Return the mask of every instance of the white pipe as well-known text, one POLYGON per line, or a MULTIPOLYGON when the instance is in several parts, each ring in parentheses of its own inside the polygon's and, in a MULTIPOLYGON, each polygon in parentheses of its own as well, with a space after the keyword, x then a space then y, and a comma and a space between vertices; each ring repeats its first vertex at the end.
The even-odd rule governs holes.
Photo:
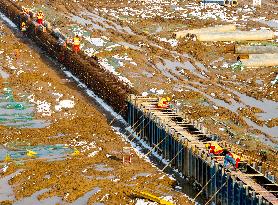
POLYGON ((175 32, 174 33, 173 35, 176 39, 185 37, 188 34, 195 34, 207 32, 223 32, 234 31, 236 30, 236 26, 234 24, 230 24, 228 25, 218 25, 213 27, 209 27, 197 29, 187 30, 175 32))
POLYGON ((224 32, 218 32, 204 33, 200 33, 196 34, 198 40, 201 41, 246 41, 257 40, 255 41, 264 40, 269 40, 274 38, 275 36, 273 31, 264 30, 261 30, 257 31, 244 31, 224 32))
POLYGON ((243 66, 248 67, 263 67, 278 66, 278 53, 273 54, 269 54, 270 53, 266 54, 251 54, 249 55, 249 59, 242 59, 241 61, 243 65, 243 66))
POLYGON ((272 53, 278 53, 278 44, 277 46, 269 45, 255 45, 253 46, 249 45, 236 45, 235 48, 235 53, 240 54, 255 54, 272 53))

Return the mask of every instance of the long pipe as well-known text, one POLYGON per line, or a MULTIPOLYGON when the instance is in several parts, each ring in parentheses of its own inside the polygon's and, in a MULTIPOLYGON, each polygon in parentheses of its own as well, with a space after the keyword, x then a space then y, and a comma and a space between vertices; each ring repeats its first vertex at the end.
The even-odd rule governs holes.
POLYGON ((270 40, 274 38, 275 36, 273 31, 263 30, 259 30, 257 31, 244 31, 224 32, 208 32, 200 33, 196 34, 197 39, 200 41, 253 41, 266 40, 270 40))
POLYGON ((243 66, 248 67, 263 67, 278 66, 278 53, 274 54, 251 54, 249 55, 249 59, 242 59, 241 61, 243 65, 243 66))
POLYGON ((235 53, 238 54, 255 54, 272 53, 278 53, 278 45, 274 46, 276 45, 236 45, 235 48, 235 53))
POLYGON ((225 32, 234 31, 236 30, 236 26, 234 24, 231 24, 227 25, 219 25, 212 27, 201 28, 199 29, 186 30, 175 32, 173 33, 173 37, 175 37, 177 39, 182 38, 189 34, 209 33, 212 32, 225 32))

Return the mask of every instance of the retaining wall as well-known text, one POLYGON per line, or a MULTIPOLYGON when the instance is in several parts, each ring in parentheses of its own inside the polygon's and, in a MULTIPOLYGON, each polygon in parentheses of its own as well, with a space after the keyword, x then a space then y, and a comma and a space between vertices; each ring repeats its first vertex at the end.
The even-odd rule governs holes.
POLYGON ((26 35, 34 41, 35 43, 52 57, 55 58, 84 83, 96 94, 107 102, 115 111, 119 112, 121 111, 122 116, 126 117, 127 106, 126 101, 130 93, 136 93, 135 90, 126 85, 115 76, 100 66, 96 57, 92 57, 86 56, 82 51, 77 54, 73 53, 70 49, 61 44, 61 41, 65 40, 62 34, 57 32, 51 28, 51 25, 47 24, 47 31, 43 33, 42 27, 38 27, 36 23, 32 18, 32 13, 29 15, 24 15, 19 7, 14 3, 8 0, 0 0, 0 11, 6 15, 10 19, 19 27, 20 27, 22 21, 25 21, 27 25, 26 35))
POLYGON ((223 158, 217 159, 209 155, 205 144, 212 140, 206 132, 206 129, 199 123, 186 119, 186 117, 170 109, 159 109, 155 107, 159 99, 153 98, 140 97, 131 96, 128 105, 128 122, 139 137, 151 147, 153 147, 154 151, 170 162, 169 166, 179 171, 183 176, 191 178, 201 186, 199 187, 204 187, 203 192, 204 197, 213 201, 217 204, 226 205, 259 205, 278 204, 277 194, 278 186, 253 167, 248 164, 238 170, 226 169, 223 165, 223 158))

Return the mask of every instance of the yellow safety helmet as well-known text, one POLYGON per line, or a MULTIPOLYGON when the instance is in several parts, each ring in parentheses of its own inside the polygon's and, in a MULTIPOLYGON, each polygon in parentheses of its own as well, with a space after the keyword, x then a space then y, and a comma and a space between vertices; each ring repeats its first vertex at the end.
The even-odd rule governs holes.
POLYGON ((170 99, 171 101, 170 97, 166 97, 166 99, 169 103, 170 99))

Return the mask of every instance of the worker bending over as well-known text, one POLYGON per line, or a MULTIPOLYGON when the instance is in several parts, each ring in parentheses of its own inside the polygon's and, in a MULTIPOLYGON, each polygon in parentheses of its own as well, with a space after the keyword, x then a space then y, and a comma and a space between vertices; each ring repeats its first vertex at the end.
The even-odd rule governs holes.
POLYGON ((73 51, 76 53, 80 51, 80 42, 81 40, 79 36, 77 34, 73 39, 73 51))
POLYGON ((41 25, 43 24, 44 15, 42 11, 40 10, 36 15, 37 19, 37 23, 41 25))
POLYGON ((29 15, 30 10, 28 8, 24 7, 22 7, 22 13, 25 15, 29 15))
POLYGON ((168 97, 164 98, 164 97, 160 99, 157 105, 158 108, 169 108, 169 106, 170 98, 168 97))
POLYGON ((27 29, 26 23, 24 22, 21 23, 21 27, 20 27, 22 32, 25 32, 27 29))

